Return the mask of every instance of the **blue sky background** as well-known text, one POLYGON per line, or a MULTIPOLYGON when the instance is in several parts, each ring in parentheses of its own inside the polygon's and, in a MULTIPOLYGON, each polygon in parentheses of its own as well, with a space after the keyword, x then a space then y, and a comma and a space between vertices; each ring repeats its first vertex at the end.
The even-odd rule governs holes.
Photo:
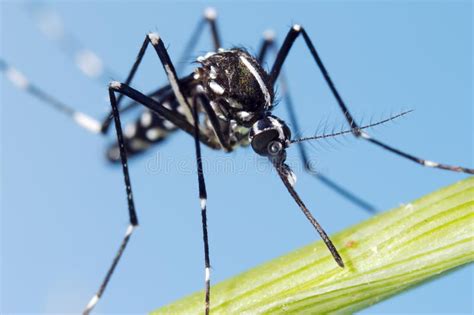
MULTIPOLYGON (((432 160, 473 167, 472 46, 472 5, 470 1, 300 2, 160 2, 96 1, 67 2, 51 3, 62 17, 67 29, 98 54, 120 77, 109 78, 123 80, 147 32, 159 31, 168 47, 173 60, 177 59, 186 40, 208 4, 219 9, 219 23, 225 46, 244 45, 255 52, 265 29, 273 27, 281 40, 294 21, 304 25, 317 47, 342 95, 357 118, 379 117, 408 108, 416 109, 414 113, 396 123, 376 129, 371 132, 396 147, 432 160)), ((128 222, 122 175, 119 168, 106 164, 103 151, 113 138, 106 139, 90 134, 74 125, 66 118, 16 88, 1 76, 1 313, 78 313, 97 288, 122 237, 128 222)), ((132 163, 131 174, 140 223, 97 311, 104 313, 144 313, 202 288, 203 280, 201 232, 193 142, 189 136, 181 134, 132 163), (167 167, 157 171, 157 158, 167 167)), ((249 148, 227 155, 204 148, 209 199, 208 208, 213 283, 318 239, 313 230, 277 178, 249 148), (218 163, 233 163, 234 172, 215 168, 218 163)), ((382 209, 389 209, 462 179, 467 175, 420 167, 368 144, 348 138, 343 143, 313 144, 310 156, 324 173, 382 209)), ((81 74, 68 57, 42 35, 20 2, 1 1, 1 55, 47 91, 82 111, 100 118, 109 109, 105 88, 81 74)), ((400 313, 472 313, 473 267, 468 266, 365 310, 361 314, 400 313)), ((299 41, 285 66, 304 134, 312 134, 320 122, 328 119, 330 126, 343 122, 335 102, 303 44, 299 41)), ((367 214, 299 171, 297 188, 304 200, 330 234, 368 218, 367 214)), ((166 81, 154 53, 149 52, 133 86, 146 91, 166 81)), ((209 36, 204 36, 195 57, 210 48, 209 36)), ((284 119, 288 116, 282 105, 274 112, 284 119)), ((293 148, 288 159, 295 161, 297 152, 293 148)))

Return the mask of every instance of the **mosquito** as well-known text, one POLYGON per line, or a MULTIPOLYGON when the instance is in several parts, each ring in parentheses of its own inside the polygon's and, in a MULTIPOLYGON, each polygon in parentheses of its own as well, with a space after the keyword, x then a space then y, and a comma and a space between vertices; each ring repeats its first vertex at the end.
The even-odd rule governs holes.
MULTIPOLYGON (((76 65, 81 72, 88 77, 93 79, 102 86, 109 83, 109 78, 117 78, 115 72, 108 67, 98 55, 79 41, 77 37, 66 29, 58 13, 43 3, 27 3, 26 8, 44 35, 55 43, 76 65)), ((29 81, 24 74, 0 58, 0 71, 4 71, 8 79, 19 88, 26 91, 71 118, 74 123, 90 132, 101 135, 105 135, 110 131, 110 127, 113 117, 111 113, 99 120, 77 110, 53 96, 37 85, 29 81)), ((168 139, 174 133, 179 130, 168 121, 149 109, 143 109, 138 119, 125 127, 125 141, 128 158, 135 157, 150 150, 156 145, 168 139)), ((304 164, 304 170, 313 176, 321 183, 361 209, 373 214, 377 212, 376 207, 372 204, 328 177, 320 171, 316 171, 310 163, 304 145, 299 145, 298 149, 304 164)), ((190 37, 179 60, 189 60, 191 55, 195 48, 206 24, 209 26, 214 49, 221 46, 219 33, 216 21, 217 13, 215 9, 209 8, 204 11, 204 18, 200 20, 190 37)), ((292 126, 296 134, 301 134, 284 74, 279 79, 281 95, 288 109, 292 126)), ((266 30, 263 34, 263 39, 257 58, 260 63, 264 63, 270 49, 275 55, 277 47, 275 39, 275 33, 271 30, 266 30)), ((147 94, 168 108, 174 106, 176 110, 181 110, 178 103, 172 101, 171 89, 168 85, 159 88, 147 94)), ((121 162, 117 144, 112 144, 106 152, 107 159, 113 163, 121 162)), ((124 113, 137 108, 138 102, 132 101, 121 108, 119 112, 124 113)), ((179 62, 176 68, 176 73, 181 74, 185 62, 179 62)), ((129 84, 131 79, 129 75, 125 82, 129 84)), ((118 103, 120 103, 123 95, 119 94, 118 103)))
POLYGON ((19 72, 2 61, 0 67, 14 84, 27 91, 70 116, 78 125, 97 133, 106 133, 113 120, 117 142, 107 150, 108 160, 120 162, 123 174, 128 205, 129 224, 119 248, 98 290, 87 305, 83 313, 90 314, 102 296, 138 223, 128 165, 128 158, 148 150, 151 146, 165 140, 170 134, 180 130, 192 136, 194 140, 203 236, 205 285, 204 312, 209 315, 211 309, 210 274, 210 259, 207 222, 207 192, 202 162, 201 145, 226 152, 231 152, 241 147, 251 147, 257 155, 265 157, 273 166, 283 184, 302 212, 323 240, 338 266, 344 269, 344 261, 324 230, 308 209, 295 189, 296 177, 286 161, 286 151, 291 147, 296 146, 307 171, 318 176, 321 181, 360 206, 362 201, 328 179, 319 175, 309 165, 304 142, 348 134, 423 166, 457 172, 474 174, 474 169, 440 163, 416 157, 375 139, 367 132, 368 128, 393 120, 408 113, 404 112, 379 122, 367 125, 358 125, 334 84, 309 35, 301 25, 295 23, 289 30, 281 46, 277 49, 273 36, 267 33, 258 54, 254 56, 243 48, 223 49, 216 22, 216 10, 207 9, 187 48, 194 47, 195 40, 202 31, 204 23, 209 23, 214 50, 196 59, 197 66, 193 72, 184 76, 179 76, 160 35, 154 32, 146 35, 133 66, 124 82, 112 81, 107 88, 112 112, 101 122, 73 109, 48 95, 31 83, 19 72), (335 99, 350 129, 328 134, 299 138, 293 138, 291 134, 299 134, 298 122, 282 71, 283 66, 296 40, 301 37, 335 99), (130 86, 146 52, 151 45, 158 57, 169 83, 150 93, 144 94, 130 86), (290 115, 290 125, 273 113, 277 82, 282 87, 290 115), (122 130, 120 114, 134 107, 144 107, 139 119, 122 130), (270 48, 276 50, 276 57, 269 71, 262 66, 270 48), (120 105, 125 96, 133 101, 127 105, 120 105))

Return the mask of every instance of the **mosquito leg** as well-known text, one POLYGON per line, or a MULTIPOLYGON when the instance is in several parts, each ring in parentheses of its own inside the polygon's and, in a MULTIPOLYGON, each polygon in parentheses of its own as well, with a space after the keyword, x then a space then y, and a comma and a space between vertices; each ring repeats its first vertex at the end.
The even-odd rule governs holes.
MULTIPOLYGON (((53 8, 43 3, 26 3, 25 6, 32 16, 41 31, 50 39, 56 42, 59 48, 61 48, 66 55, 71 58, 82 73, 91 78, 95 79, 102 84, 109 81, 111 77, 117 77, 117 75, 106 66, 101 58, 92 50, 84 46, 82 42, 65 28, 61 16, 53 8), (50 23, 51 19, 57 23, 50 23)), ((104 121, 100 125, 100 131, 106 133, 114 116, 110 113, 104 121)), ((136 68, 132 68, 125 82, 129 84, 133 78, 136 68)), ((119 95, 117 102, 118 107, 120 107, 122 95, 119 95)))
MULTIPOLYGON (((368 202, 364 200, 340 185, 333 180, 317 171, 313 168, 309 162, 308 155, 304 143, 300 143, 297 145, 300 158, 306 171, 317 179, 323 184, 337 193, 349 201, 362 209, 371 213, 376 213, 376 208, 368 202)), ((287 107, 292 128, 295 134, 300 134, 300 129, 294 106, 288 86, 285 74, 282 70, 278 78, 281 92, 284 102, 287 107)), ((266 31, 264 34, 264 40, 261 45, 258 55, 258 60, 263 63, 269 51, 270 50, 276 54, 277 53, 274 33, 270 31, 266 31)))
MULTIPOLYGON (((133 198, 123 134, 120 121, 120 116, 118 106, 118 99, 115 95, 116 92, 129 97, 134 100, 146 106, 188 133, 192 134, 197 141, 207 140, 199 129, 199 125, 192 125, 182 116, 167 109, 159 103, 125 84, 117 82, 111 82, 109 86, 109 94, 115 125, 126 189, 128 201, 130 224, 118 251, 103 281, 98 290, 84 310, 84 314, 88 314, 95 306, 104 292, 111 277, 125 249, 133 230, 138 224, 133 198)), ((180 106, 186 106, 191 109, 181 90, 174 67, 161 40, 157 34, 152 33, 147 35, 141 47, 139 55, 137 59, 137 65, 144 54, 149 43, 153 45, 158 54, 169 80, 171 87, 180 106)), ((202 165, 200 171, 200 192, 202 197, 203 213, 203 223, 205 223, 205 188, 203 188, 202 165)), ((206 309, 208 313, 209 308, 208 297, 206 297, 206 309)), ((198 174, 201 161, 199 156, 198 161, 198 174)), ((196 152, 200 155, 199 146, 197 146, 196 152)), ((207 283, 210 281, 206 275, 207 283)), ((205 237, 207 240, 207 231, 205 237)))
POLYGON ((420 158, 399 150, 373 138, 367 133, 360 130, 360 128, 351 115, 346 105, 335 86, 326 69, 310 38, 302 26, 298 25, 294 25, 288 33, 278 53, 270 74, 270 81, 274 84, 280 73, 284 62, 292 46, 299 35, 301 34, 308 48, 338 104, 351 128, 353 135, 358 138, 368 141, 386 150, 423 166, 465 173, 474 174, 474 169, 444 164, 420 158))
MULTIPOLYGON (((214 8, 208 7, 204 12, 204 18, 200 20, 194 31, 190 37, 183 51, 182 56, 177 64, 176 71, 179 75, 189 59, 192 52, 194 51, 206 23, 208 23, 210 27, 214 50, 218 50, 221 46, 221 42, 216 21, 217 13, 214 8)), ((170 89, 169 85, 151 92, 148 96, 155 98, 159 96, 170 89)), ((106 133, 112 120, 112 116, 110 113, 103 121, 102 131, 106 133)), ((136 107, 139 104, 135 102, 131 102, 119 110, 122 113, 136 107)), ((179 80, 186 80, 189 78, 187 77, 179 80)))
POLYGON ((206 113, 210 123, 213 129, 222 148, 227 152, 231 152, 233 149, 230 144, 228 134, 225 134, 222 129, 217 116, 215 112, 210 105, 209 101, 205 95, 201 93, 197 93, 196 98, 200 103, 202 107, 206 113))
POLYGON ((276 33, 272 30, 270 29, 263 32, 263 41, 261 41, 260 47, 257 54, 257 59, 261 65, 264 63, 270 49, 274 50, 275 43, 275 39, 276 33))
MULTIPOLYGON (((211 37, 213 42, 213 46, 214 50, 218 50, 221 46, 221 42, 216 21, 217 13, 214 8, 210 7, 204 11, 204 18, 200 20, 193 33, 190 37, 187 44, 186 44, 181 57, 179 58, 180 62, 177 64, 176 71, 179 75, 182 71, 183 65, 185 65, 195 48, 205 25, 207 22, 210 26, 211 30, 211 37)), ((160 96, 164 90, 168 91, 171 87, 168 85, 148 94, 148 96, 155 98, 160 96)), ((191 75, 184 78, 180 79, 180 81, 186 81, 193 77, 191 75)), ((185 85, 185 82, 181 83, 185 85)))
MULTIPOLYGON (((186 44, 183 56, 180 60, 183 60, 179 64, 178 70, 175 72, 180 73, 183 67, 191 52, 194 51, 196 45, 206 23, 209 23, 211 31, 211 35, 215 51, 216 50, 221 47, 221 42, 216 21, 217 13, 215 9, 211 8, 207 8, 204 12, 204 18, 198 24, 194 32, 186 44)), ((146 48, 143 45, 142 48, 138 54, 137 58, 124 83, 129 86, 139 66, 141 62, 146 48)), ((110 113, 102 122, 102 132, 107 133, 113 118, 110 113)), ((118 97, 117 102, 120 109, 121 100, 123 96, 121 93, 118 97)), ((126 108, 127 110, 136 106, 136 103, 131 103, 126 108)), ((159 96, 160 89, 150 94, 154 96, 159 96)))
MULTIPOLYGON (((145 39, 141 50, 144 53, 149 43, 151 43, 155 50, 162 64, 164 70, 168 78, 171 88, 178 103, 184 108, 189 108, 192 112, 192 109, 183 93, 181 85, 182 83, 178 80, 174 66, 162 41, 158 34, 154 33, 149 33, 145 39)), ((151 98, 146 96, 130 87, 126 84, 122 84, 117 82, 112 82, 110 86, 113 89, 125 95, 151 109, 173 123, 179 128, 192 135, 194 132, 193 127, 184 117, 165 108, 151 98)), ((200 134, 200 141, 209 146, 210 147, 215 148, 217 147, 208 140, 201 132, 200 134)), ((205 102, 203 102, 205 108, 205 102)))
POLYGON ((199 127, 198 115, 196 97, 194 98, 193 103, 194 108, 191 108, 183 94, 182 89, 178 80, 175 69, 171 61, 163 42, 157 33, 150 33, 147 38, 149 39, 159 57, 165 72, 166 72, 170 83, 177 100, 181 106, 190 108, 193 113, 194 125, 194 135, 196 146, 197 163, 198 169, 199 188, 200 192, 202 216, 204 245, 205 253, 206 288, 205 309, 205 315, 209 314, 210 290, 210 279, 209 254, 207 234, 206 203, 206 194, 200 150, 200 143, 199 138, 201 134, 199 127))
POLYGON ((211 38, 213 43, 213 49, 216 51, 222 47, 216 20, 217 18, 217 12, 213 7, 209 7, 204 10, 203 14, 203 18, 199 21, 197 25, 184 48, 183 52, 180 57, 176 67, 176 73, 181 74, 184 67, 189 60, 191 55, 195 50, 196 46, 203 31, 205 24, 209 24, 211 34, 211 38))
MULTIPOLYGON (((194 136, 194 126, 187 121, 185 117, 179 114, 168 109, 158 102, 136 90, 122 83, 117 82, 113 81, 115 82, 111 82, 109 88, 121 94, 123 94, 140 104, 146 107, 161 116, 175 125, 181 130, 185 131, 192 136, 194 136)), ((201 133, 200 136, 200 141, 206 145, 212 148, 217 149, 221 146, 217 146, 211 142, 209 140, 205 135, 201 133)))
POLYGON ((100 122, 86 114, 75 110, 74 108, 64 103, 52 96, 30 81, 25 75, 15 68, 7 64, 4 60, 0 59, 0 71, 4 72, 8 80, 18 88, 28 93, 46 104, 55 110, 64 114, 71 118, 79 126, 91 132, 96 133, 100 133, 100 122))
MULTIPOLYGON (((194 110, 189 104, 184 94, 176 73, 176 71, 162 40, 158 34, 154 33, 147 34, 147 36, 142 47, 145 51, 148 43, 151 43, 155 50, 162 64, 164 70, 167 75, 170 84, 177 101, 184 108, 188 108, 193 112, 194 126, 193 130, 196 146, 199 185, 201 202, 203 229, 203 235, 205 247, 206 277, 206 291, 205 308, 206 314, 209 314, 210 289, 209 285, 210 285, 209 275, 210 271, 209 266, 209 259, 207 234, 206 211, 206 193, 204 179, 202 172, 202 163, 200 153, 200 142, 202 135, 199 128, 196 98, 193 101, 194 110)), ((128 95, 134 93, 134 96, 140 96, 126 85, 118 85, 115 83, 111 83, 111 88, 115 87, 128 95)), ((151 99, 144 97, 143 102, 137 99, 136 100, 142 103, 152 101, 151 99)), ((165 115, 162 116, 168 119, 165 115)))
MULTIPOLYGON (((177 67, 177 73, 181 73, 183 67, 191 54, 195 49, 197 43, 206 24, 209 24, 211 36, 213 42, 214 50, 218 50, 221 46, 221 42, 216 22, 217 14, 216 9, 209 7, 204 12, 203 17, 198 24, 193 33, 190 37, 186 45, 177 67)), ((223 148, 227 151, 231 150, 227 144, 228 141, 224 141, 224 136, 221 130, 218 126, 217 118, 214 112, 210 110, 210 106, 207 101, 201 100, 201 102, 205 108, 212 122, 217 135, 223 148)), ((170 85, 166 85, 148 94, 148 96, 159 102, 163 96, 165 97, 172 92, 170 85)), ((140 103, 133 101, 120 108, 120 113, 123 113, 137 107, 140 103)), ((178 80, 181 85, 186 85, 189 81, 193 80, 193 74, 192 74, 178 80)), ((105 125, 103 130, 106 131, 112 119, 112 115, 110 113, 104 120, 105 125)), ((200 98, 204 98, 202 95, 200 98)))
POLYGON ((204 12, 204 16, 206 20, 209 23, 211 31, 211 35, 213 42, 215 51, 222 47, 221 40, 219 34, 217 25, 216 20, 217 16, 217 12, 214 8, 210 7, 207 7, 204 12))
POLYGON ((103 60, 94 51, 87 47, 71 32, 63 25, 63 19, 57 10, 50 5, 43 2, 35 1, 28 1, 23 4, 37 25, 38 29, 50 40, 54 41, 59 48, 72 60, 80 71, 85 75, 99 82, 101 86, 109 81, 111 77, 118 77, 115 73, 104 64, 103 60))
POLYGON ((209 246, 208 239, 207 216, 207 195, 205 182, 202 163, 201 150, 199 136, 200 131, 199 128, 199 123, 198 102, 199 97, 197 94, 193 99, 193 109, 194 131, 195 148, 196 156, 197 170, 199 190, 199 194, 202 220, 202 226, 204 249, 205 271, 205 314, 208 315, 210 310, 210 267, 209 246))
POLYGON ((129 172, 128 167, 127 156, 124 143, 124 139, 120 119, 120 115, 118 110, 117 101, 114 90, 109 88, 109 96, 115 123, 116 134, 120 152, 120 156, 128 204, 129 218, 129 224, 124 237, 110 267, 109 268, 97 292, 90 301, 83 313, 85 315, 89 314, 95 306, 103 294, 118 263, 121 258, 131 236, 134 230, 138 225, 138 220, 135 208, 129 172))
MULTIPOLYGON (((27 3, 26 6, 40 29, 44 32, 47 37, 55 41, 58 45, 76 64, 81 71, 87 76, 95 79, 102 84, 109 81, 111 77, 118 77, 105 64, 101 58, 94 52, 83 45, 78 38, 72 35, 63 25, 61 17, 54 9, 45 4, 27 3), (48 24, 48 19, 53 19, 58 22, 52 28, 52 24, 48 24)), ((99 123, 94 120, 93 125, 95 129, 99 128, 99 131, 105 133, 109 130, 113 117, 111 112, 99 123)), ((36 90, 36 96, 48 102, 54 106, 61 103, 32 85, 32 89, 36 90)), ((140 52, 136 61, 133 65, 127 77, 125 83, 129 85, 135 74, 141 61, 140 52)), ((125 112, 140 105, 136 103, 127 104, 124 108, 120 108, 121 102, 123 95, 119 94, 117 104, 121 113, 125 112)), ((169 86, 152 92, 153 96, 157 97, 162 93, 169 89, 169 86)), ((81 121, 88 121, 91 126, 93 119, 82 114, 78 116, 81 121)))
MULTIPOLYGON (((149 42, 145 41, 144 42, 141 47, 133 65, 124 83, 126 85, 130 85, 130 83, 134 77, 138 68, 141 63, 147 47, 148 43, 149 42)), ((106 134, 108 130, 112 121, 113 115, 109 115, 102 123, 102 126, 101 131, 106 134)), ((123 97, 123 94, 119 94, 118 98, 117 99, 117 107, 119 108, 120 103, 123 97)))

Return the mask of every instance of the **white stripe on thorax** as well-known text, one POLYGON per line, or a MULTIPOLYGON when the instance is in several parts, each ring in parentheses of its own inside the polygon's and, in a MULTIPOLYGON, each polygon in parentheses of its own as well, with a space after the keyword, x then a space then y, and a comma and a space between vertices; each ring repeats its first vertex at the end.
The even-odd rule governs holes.
POLYGON ((257 81, 264 95, 265 101, 268 108, 271 104, 271 98, 268 90, 262 78, 257 71, 253 66, 243 55, 239 57, 243 63, 249 70, 255 78, 257 81))

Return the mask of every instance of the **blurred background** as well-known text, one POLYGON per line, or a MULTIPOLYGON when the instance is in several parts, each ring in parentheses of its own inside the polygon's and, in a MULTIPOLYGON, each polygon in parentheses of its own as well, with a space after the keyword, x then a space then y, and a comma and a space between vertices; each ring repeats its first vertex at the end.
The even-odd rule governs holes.
MULTIPOLYGON (((35 3, 56 13, 67 32, 92 49, 116 75, 107 79, 124 80, 147 31, 159 31, 173 60, 177 62, 186 41, 208 6, 214 6, 219 12, 218 22, 225 47, 244 45, 252 52, 257 51, 264 29, 273 28, 281 42, 292 23, 299 23, 305 26, 342 95, 358 120, 381 118, 408 108, 416 111, 397 122, 372 130, 374 135, 398 148, 431 160, 473 167, 472 56, 472 5, 471 1, 335 2, 259 2, 62 1, 35 3)), ((96 290, 129 224, 121 168, 106 163, 104 150, 113 140, 113 133, 105 138, 86 132, 36 99, 16 88, 1 75, 1 313, 79 313, 96 290)), ((140 224, 97 310, 101 313, 144 313, 203 288, 203 260, 200 216, 192 137, 176 134, 166 142, 131 163, 131 175, 140 224)), ((248 148, 227 155, 204 148, 206 181, 208 186, 208 212, 213 283, 217 282, 319 239, 268 165, 248 148)), ((462 179, 467 175, 425 168, 349 137, 340 142, 314 143, 308 147, 312 161, 326 175, 376 206, 382 212, 462 179)), ((43 35, 31 14, 31 4, 17 1, 1 1, 1 56, 49 93, 80 110, 100 119, 109 109, 106 86, 83 75, 59 46, 43 35)), ((473 313, 473 267, 469 265, 365 310, 361 314, 400 313, 473 313)), ((302 41, 298 41, 285 66, 304 135, 312 135, 320 124, 339 127, 343 121, 335 102, 302 41)), ((298 177, 297 189, 308 206, 330 234, 369 218, 370 214, 350 203, 296 167, 298 177)), ((149 51, 133 85, 140 90, 148 91, 166 82, 161 66, 154 53, 149 51)), ((211 49, 210 36, 205 32, 197 50, 187 62, 211 49)), ((274 112, 285 120, 289 117, 282 103, 274 112)), ((297 166, 297 150, 289 150, 289 161, 297 166)), ((192 71, 194 65, 188 64, 186 73, 192 71)))

